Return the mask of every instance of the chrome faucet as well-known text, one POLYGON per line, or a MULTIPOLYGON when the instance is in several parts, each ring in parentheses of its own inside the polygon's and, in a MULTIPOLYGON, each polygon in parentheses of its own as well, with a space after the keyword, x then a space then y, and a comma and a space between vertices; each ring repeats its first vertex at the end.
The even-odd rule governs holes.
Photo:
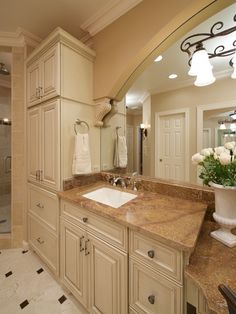
POLYGON ((122 188, 126 188, 126 186, 125 179, 121 177, 116 177, 118 178, 114 178, 113 181, 113 186, 117 186, 120 182, 120 184, 122 188))

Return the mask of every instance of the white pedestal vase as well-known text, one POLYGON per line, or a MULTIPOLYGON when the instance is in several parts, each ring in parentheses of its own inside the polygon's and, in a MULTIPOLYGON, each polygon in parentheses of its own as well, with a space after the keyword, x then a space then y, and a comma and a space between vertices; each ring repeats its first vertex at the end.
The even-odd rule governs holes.
POLYGON ((220 229, 215 231, 211 232, 211 236, 229 247, 233 247, 236 246, 236 236, 231 233, 231 229, 236 228, 236 187, 226 187, 211 182, 211 186, 214 188, 215 194, 215 211, 213 216, 216 222, 220 225, 220 229))

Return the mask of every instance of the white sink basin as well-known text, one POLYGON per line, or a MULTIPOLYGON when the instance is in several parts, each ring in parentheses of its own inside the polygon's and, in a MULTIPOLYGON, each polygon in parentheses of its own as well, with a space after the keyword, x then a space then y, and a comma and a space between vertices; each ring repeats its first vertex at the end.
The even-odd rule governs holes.
POLYGON ((99 188, 99 189, 83 195, 82 196, 87 198, 98 202, 112 207, 114 208, 118 208, 133 199, 137 197, 138 196, 127 192, 125 192, 109 188, 99 188))

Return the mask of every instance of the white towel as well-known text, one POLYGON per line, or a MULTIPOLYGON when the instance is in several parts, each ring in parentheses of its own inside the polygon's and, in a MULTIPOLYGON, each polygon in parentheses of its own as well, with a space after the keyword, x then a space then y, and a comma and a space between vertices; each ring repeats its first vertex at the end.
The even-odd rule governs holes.
POLYGON ((114 166, 118 168, 126 168, 127 166, 127 161, 128 159, 127 154, 127 150, 126 137, 124 136, 117 136, 117 138, 115 144, 114 161, 114 166))
POLYGON ((90 173, 91 171, 91 159, 89 141, 89 135, 87 134, 80 134, 78 133, 75 137, 75 149, 73 157, 72 170, 72 174, 75 175, 79 174, 90 173))

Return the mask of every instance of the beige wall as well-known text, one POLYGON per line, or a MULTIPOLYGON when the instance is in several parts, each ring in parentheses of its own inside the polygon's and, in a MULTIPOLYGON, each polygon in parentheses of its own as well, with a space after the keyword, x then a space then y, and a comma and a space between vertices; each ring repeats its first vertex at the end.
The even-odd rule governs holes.
MULTIPOLYGON (((155 113, 170 110, 182 108, 189 108, 190 118, 190 157, 196 152, 197 126, 197 106, 202 105, 212 104, 231 101, 236 100, 235 87, 235 80, 230 79, 226 79, 218 80, 213 84, 205 87, 198 87, 192 86, 154 95, 153 94, 151 98, 152 110, 152 119, 151 126, 152 124, 151 137, 151 174, 155 174, 155 113)), ((190 160, 190 180, 192 183, 196 182, 196 167, 192 165, 190 160)))
POLYGON ((210 16, 235 1, 231 0, 220 0, 216 1, 210 0, 184 0, 174 1, 168 0, 164 1, 160 0, 144 0, 140 4, 124 15, 93 37, 94 47, 96 52, 95 69, 95 82, 94 99, 105 97, 116 98, 119 100, 123 98, 129 87, 135 79, 154 59, 157 53, 162 52, 189 30, 210 16), (195 14, 206 7, 207 8, 198 15, 195 14), (212 6, 207 7, 211 2, 212 6), (185 25, 182 24, 189 20, 185 25))

